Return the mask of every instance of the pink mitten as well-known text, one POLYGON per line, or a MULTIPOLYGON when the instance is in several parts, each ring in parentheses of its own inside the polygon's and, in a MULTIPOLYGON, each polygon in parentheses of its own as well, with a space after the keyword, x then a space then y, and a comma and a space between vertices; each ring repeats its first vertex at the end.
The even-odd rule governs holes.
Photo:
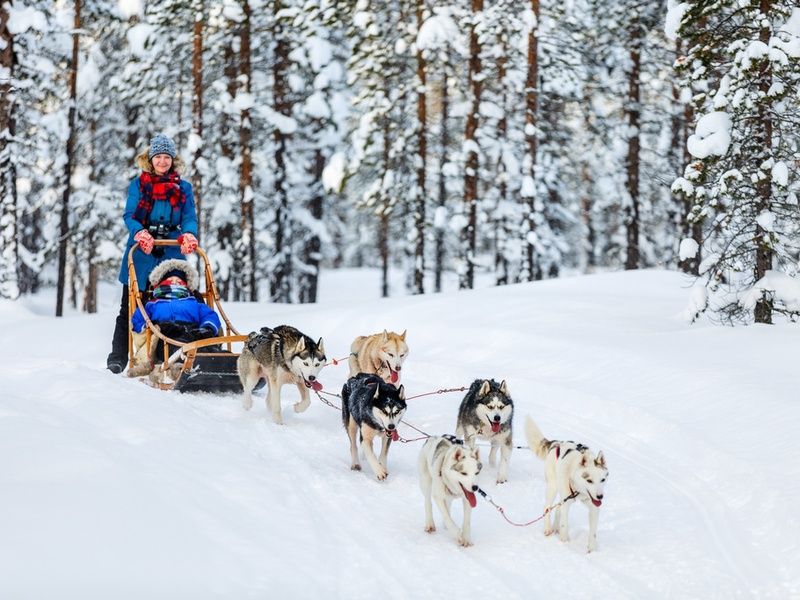
POLYGON ((181 245, 180 248, 180 252, 185 255, 193 253, 198 246, 198 242, 196 238, 193 234, 189 233, 184 233, 178 237, 178 240, 181 245))
POLYGON ((134 240, 138 243, 141 250, 146 254, 150 254, 152 251, 154 243, 154 239, 150 233, 146 230, 142 229, 134 235, 134 240))

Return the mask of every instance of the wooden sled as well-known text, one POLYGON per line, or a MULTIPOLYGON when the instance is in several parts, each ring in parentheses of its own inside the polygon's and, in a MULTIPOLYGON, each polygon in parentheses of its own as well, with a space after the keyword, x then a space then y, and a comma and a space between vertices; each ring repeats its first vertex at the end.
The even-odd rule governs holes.
MULTIPOLYGON (((202 258, 205 285, 204 290, 199 292, 204 302, 218 313, 224 335, 191 342, 182 342, 163 335, 150 319, 144 309, 143 294, 139 289, 133 262, 134 253, 140 248, 136 243, 131 249, 128 256, 129 288, 129 316, 138 307, 146 322, 144 356, 152 357, 151 346, 159 339, 163 341, 163 355, 160 363, 155 364, 146 381, 153 386, 165 390, 177 390, 181 392, 243 392, 237 369, 237 360, 240 353, 233 351, 233 344, 244 342, 248 336, 241 335, 231 323, 222 307, 206 253, 199 247, 194 251, 202 258), (207 347, 221 345, 222 351, 209 351, 207 347), (179 348, 169 355, 169 345, 179 348)), ((129 370, 136 366, 131 319, 129 318, 128 344, 129 352, 129 370)), ((154 240, 154 246, 179 246, 178 240, 154 240)))

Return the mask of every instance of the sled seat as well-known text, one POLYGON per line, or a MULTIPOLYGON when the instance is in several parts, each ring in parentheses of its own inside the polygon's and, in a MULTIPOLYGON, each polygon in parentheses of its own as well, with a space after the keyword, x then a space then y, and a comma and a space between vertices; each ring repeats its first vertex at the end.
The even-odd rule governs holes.
POLYGON ((190 367, 184 368, 172 389, 182 392, 210 392, 214 393, 237 392, 244 391, 237 370, 237 364, 238 354, 226 352, 218 353, 204 353, 198 352, 195 357, 190 367))

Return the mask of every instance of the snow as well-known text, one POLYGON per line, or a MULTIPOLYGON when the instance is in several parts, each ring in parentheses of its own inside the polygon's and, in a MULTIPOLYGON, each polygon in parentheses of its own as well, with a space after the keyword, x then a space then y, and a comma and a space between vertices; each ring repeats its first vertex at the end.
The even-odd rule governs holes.
POLYGON ((685 14, 689 7, 689 3, 685 2, 678 3, 673 0, 668 0, 668 9, 665 21, 664 30, 668 39, 674 41, 678 39, 678 30, 685 14))
POLYGON ((31 7, 19 7, 11 4, 7 7, 8 13, 7 30, 13 35, 18 35, 30 29, 41 32, 47 32, 47 19, 44 13, 31 7))
POLYGON ((766 231, 771 232, 775 230, 775 214, 767 210, 764 210, 756 217, 756 221, 758 225, 766 231))
POLYGON ((436 13, 424 21, 419 30, 416 40, 416 46, 421 50, 432 50, 454 44, 459 37, 459 30, 457 25, 450 14, 449 7, 441 9, 434 9, 436 13))
MULTIPOLYGON (((421 442, 392 445, 387 482, 379 483, 366 471, 350 472, 347 440, 338 412, 316 399, 303 415, 290 410, 297 393, 284 388, 284 427, 270 423, 261 396, 251 412, 242 411, 240 395, 186 394, 159 391, 103 369, 120 286, 101 288, 101 313, 53 318, 53 293, 0 304, 0 462, 0 597, 5 598, 361 598, 547 598, 789 598, 800 594, 800 525, 793 502, 800 492, 795 430, 800 416, 796 377, 797 324, 723 328, 702 321, 690 327, 679 318, 688 280, 680 274, 660 271, 623 272, 423 296, 380 299, 377 271, 323 272, 319 305, 226 304, 228 315, 242 331, 287 322, 324 341, 330 357, 346 358, 353 337, 387 328, 407 332, 411 351, 402 380, 410 394, 466 385, 478 377, 505 378, 516 403, 515 443, 524 444, 521 426, 530 413, 549 438, 577 440, 604 452, 611 470, 598 527, 598 552, 586 554, 587 514, 581 505, 571 509, 570 543, 542 536, 540 524, 516 529, 482 499, 473 512, 473 548, 460 549, 434 512, 439 531, 426 535, 416 465, 421 442)), ((479 482, 513 521, 527 521, 542 514, 544 487, 542 463, 523 448, 512 452, 508 483, 497 486, 482 447, 485 468, 479 482)), ((429 433, 452 432, 461 394, 451 393, 410 400, 406 421, 429 433)), ((327 390, 337 391, 346 378, 346 365, 326 367, 320 377, 327 390)), ((400 434, 411 439, 418 434, 404 427, 400 434)))
POLYGON ((771 296, 776 304, 794 312, 800 313, 800 280, 787 274, 773 270, 768 270, 765 275, 743 294, 739 303, 748 310, 752 310, 765 292, 771 296))
POLYGON ((118 6, 121 14, 124 19, 129 19, 135 16, 143 16, 144 13, 142 0, 118 0, 118 6))
POLYGON ((698 120, 695 134, 688 137, 687 144, 687 149, 695 158, 704 159, 712 155, 724 156, 727 152, 731 142, 731 130, 732 124, 730 116, 726 112, 716 111, 705 115, 698 120))
POLYGON ((679 257, 681 261, 696 257, 699 247, 697 241, 691 238, 685 238, 681 240, 679 248, 679 257))
POLYGON ((788 183, 788 167, 786 163, 782 161, 777 161, 773 166, 771 172, 773 183, 781 187, 787 187, 788 183))
POLYGON ((147 23, 138 23, 129 29, 127 33, 127 40, 130 47, 131 54, 139 58, 146 58, 148 53, 146 47, 145 48, 149 36, 154 32, 154 27, 147 23))
POLYGON ((336 152, 330 159, 323 170, 322 177, 323 186, 326 191, 339 193, 341 189, 345 177, 347 164, 346 157, 343 152, 336 152))

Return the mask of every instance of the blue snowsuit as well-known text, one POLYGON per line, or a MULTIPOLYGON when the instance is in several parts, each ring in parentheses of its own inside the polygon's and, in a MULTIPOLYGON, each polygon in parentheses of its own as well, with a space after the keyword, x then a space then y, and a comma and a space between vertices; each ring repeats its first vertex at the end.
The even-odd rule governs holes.
MULTIPOLYGON (((207 305, 191 296, 183 299, 164 299, 152 300, 145 305, 145 310, 150 320, 157 323, 162 322, 192 323, 200 327, 207 327, 213 329, 215 336, 219 332, 221 325, 220 320, 216 312, 207 305)), ((146 323, 138 307, 132 317, 132 329, 137 333, 142 333, 146 323)))
MULTIPOLYGON (((181 179, 180 186, 187 199, 182 207, 172 208, 167 200, 156 200, 150 213, 149 226, 155 226, 162 224, 171 230, 165 238, 176 240, 182 233, 190 233, 197 236, 197 220, 192 187, 189 182, 181 179)), ((135 242, 134 235, 145 227, 132 217, 140 200, 139 177, 135 177, 129 185, 126 204, 123 218, 129 231, 129 235, 123 256, 118 280, 123 284, 128 285, 128 255, 135 242)), ((149 274, 155 266, 163 260, 183 258, 178 246, 165 248, 155 248, 149 256, 138 250, 134 255, 133 259, 139 290, 144 291, 147 287, 149 274), (162 254, 156 257, 156 253, 162 254)))

